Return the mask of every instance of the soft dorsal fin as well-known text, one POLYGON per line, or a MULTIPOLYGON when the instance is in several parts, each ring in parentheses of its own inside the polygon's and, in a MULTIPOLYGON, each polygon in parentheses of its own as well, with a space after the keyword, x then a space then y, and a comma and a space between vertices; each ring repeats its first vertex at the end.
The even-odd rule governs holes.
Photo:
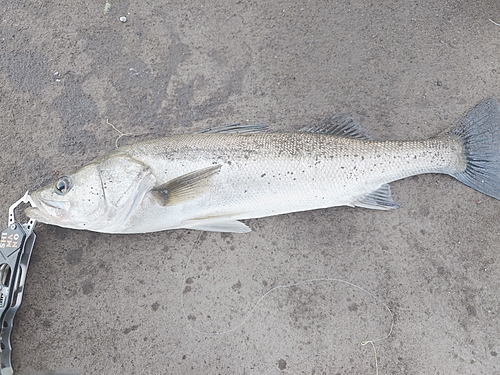
POLYGON ((238 123, 237 124, 225 125, 210 128, 197 132, 197 134, 241 134, 243 133, 248 134, 252 134, 265 132, 270 131, 266 125, 242 125, 238 123))
POLYGON ((220 171, 221 165, 216 165, 185 174, 173 179, 153 189, 153 191, 160 200, 163 205, 177 204, 191 200, 205 193, 212 184, 214 176, 220 171))
POLYGON ((367 195, 356 201, 352 203, 354 206, 359 207, 374 209, 383 210, 388 210, 400 208, 400 205, 395 202, 392 197, 391 193, 390 184, 383 184, 381 187, 367 195))
POLYGON ((326 134, 334 136, 348 137, 353 138, 365 140, 372 140, 372 138, 368 135, 357 121, 351 117, 347 115, 338 115, 319 125, 309 126, 304 127, 299 130, 305 132, 317 133, 326 134))

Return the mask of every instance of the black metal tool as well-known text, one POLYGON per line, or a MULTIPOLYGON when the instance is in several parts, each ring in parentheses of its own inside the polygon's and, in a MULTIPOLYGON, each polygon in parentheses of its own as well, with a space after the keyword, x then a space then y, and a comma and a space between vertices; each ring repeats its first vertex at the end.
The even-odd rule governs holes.
POLYGON ((11 354, 12 348, 10 340, 14 317, 21 304, 28 267, 36 236, 33 230, 37 222, 31 219, 26 223, 22 224, 17 221, 15 217, 15 209, 22 204, 30 204, 34 207, 36 206, 27 191, 24 196, 15 203, 9 209, 9 213, 8 226, 1 232, 0 239, 0 321, 1 325, 0 334, 0 375, 10 375, 14 373, 11 362, 11 354))

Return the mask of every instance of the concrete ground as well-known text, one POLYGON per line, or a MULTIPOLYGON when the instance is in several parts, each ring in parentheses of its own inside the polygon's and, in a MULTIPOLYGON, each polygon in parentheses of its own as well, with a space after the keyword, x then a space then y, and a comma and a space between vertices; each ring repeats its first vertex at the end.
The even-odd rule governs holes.
MULTIPOLYGON (((392 183, 394 199, 403 207, 391 213, 343 207, 247 221, 253 232, 239 235, 178 230, 145 235, 106 235, 41 225, 28 275, 24 301, 16 318, 13 336, 13 362, 17 374, 30 374, 49 370, 81 374, 377 374, 423 374, 491 374, 500 373, 499 203, 443 175, 423 175, 392 183), (373 294, 377 299, 351 285, 325 278, 345 280, 373 294), (365 340, 373 340, 378 363, 371 345, 361 345, 365 340), (394 316, 394 328, 387 338, 392 320, 385 304, 394 316)), ((8 207, 28 189, 34 189, 113 149, 118 135, 105 120, 124 131, 138 136, 119 139, 121 143, 237 122, 268 125, 276 129, 291 129, 323 120, 336 113, 351 113, 375 139, 423 139, 449 128, 466 111, 482 99, 500 95, 500 24, 499 1, 254 1, 64 1, 16 0, 0 2, 0 123, 2 139, 0 158, 0 200, 6 225, 8 207)))

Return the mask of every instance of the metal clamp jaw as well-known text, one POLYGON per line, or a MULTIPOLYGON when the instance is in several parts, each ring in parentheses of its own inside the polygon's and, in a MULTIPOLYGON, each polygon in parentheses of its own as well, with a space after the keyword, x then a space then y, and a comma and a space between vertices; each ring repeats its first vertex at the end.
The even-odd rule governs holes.
POLYGON ((15 220, 15 209, 22 204, 30 203, 34 208, 36 206, 27 191, 24 196, 15 203, 9 209, 8 227, 1 232, 0 237, 0 321, 1 325, 0 330, 0 375, 9 375, 13 374, 13 370, 11 362, 11 354, 12 348, 10 340, 14 317, 22 301, 27 270, 36 236, 33 230, 37 222, 30 219, 27 223, 21 224, 15 220))

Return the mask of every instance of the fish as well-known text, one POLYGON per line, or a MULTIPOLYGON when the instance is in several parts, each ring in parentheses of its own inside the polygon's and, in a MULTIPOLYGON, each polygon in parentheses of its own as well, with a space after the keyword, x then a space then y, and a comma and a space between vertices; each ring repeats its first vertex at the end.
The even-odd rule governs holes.
POLYGON ((471 188, 500 200, 500 106, 496 99, 485 99, 459 119, 452 129, 425 140, 373 140, 355 119, 346 115, 335 116, 326 124, 301 128, 297 131, 281 132, 271 131, 264 125, 245 126, 233 125, 212 128, 197 133, 173 135, 120 147, 84 166, 75 173, 60 177, 57 181, 30 194, 35 205, 25 210, 28 217, 47 224, 106 233, 145 233, 181 228, 205 231, 245 233, 251 230, 242 220, 338 206, 347 206, 383 210, 391 210, 401 207, 393 200, 389 183, 410 176, 427 173, 448 174, 471 188))

